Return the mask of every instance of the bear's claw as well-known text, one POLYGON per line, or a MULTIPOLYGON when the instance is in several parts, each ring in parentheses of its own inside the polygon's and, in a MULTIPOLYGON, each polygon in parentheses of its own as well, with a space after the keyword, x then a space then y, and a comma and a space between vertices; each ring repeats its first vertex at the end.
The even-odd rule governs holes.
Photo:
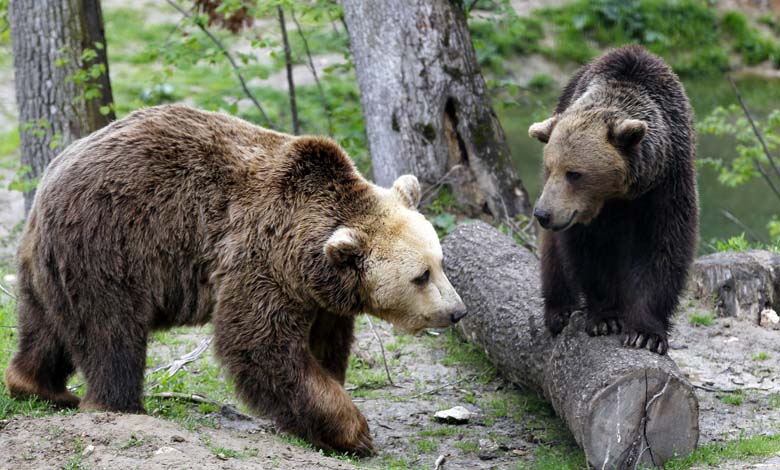
POLYGON ((623 338, 623 345, 631 348, 642 349, 646 348, 650 351, 663 355, 668 351, 668 338, 664 335, 632 331, 625 334, 623 338))
POLYGON ((622 330, 622 324, 619 319, 612 318, 599 320, 589 320, 586 330, 589 336, 603 336, 613 334, 619 334, 622 330))
POLYGON ((545 323, 548 329, 553 336, 556 336, 567 326, 572 312, 568 310, 557 310, 550 309, 545 312, 545 323))

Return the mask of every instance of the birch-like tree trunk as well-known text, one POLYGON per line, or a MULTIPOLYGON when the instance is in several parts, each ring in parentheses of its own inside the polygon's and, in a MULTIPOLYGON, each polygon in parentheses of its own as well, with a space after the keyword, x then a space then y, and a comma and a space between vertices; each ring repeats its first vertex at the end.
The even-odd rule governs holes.
MULTIPOLYGON (((99 0, 10 0, 9 14, 15 75, 16 95, 20 115, 21 165, 29 168, 26 178, 33 180, 40 177, 50 161, 68 144, 104 126, 115 117, 109 106, 113 100, 109 78, 102 15, 99 0)), ((25 193, 25 212, 29 211, 34 197, 34 189, 25 193)))
POLYGON ((511 217, 520 213, 527 214, 529 207, 527 193, 512 166, 504 132, 491 106, 487 88, 478 66, 461 2, 452 0, 343 0, 344 18, 347 26, 359 84, 375 179, 378 184, 389 187, 400 174, 413 173, 428 187, 444 182, 450 184, 458 201, 472 213, 487 212, 498 218, 511 217))

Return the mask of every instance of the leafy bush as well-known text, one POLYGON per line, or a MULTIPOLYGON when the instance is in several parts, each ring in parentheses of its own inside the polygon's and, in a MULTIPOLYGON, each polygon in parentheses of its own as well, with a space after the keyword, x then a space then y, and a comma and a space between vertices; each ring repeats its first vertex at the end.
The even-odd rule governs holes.
POLYGON ((502 13, 490 21, 480 20, 475 20, 468 22, 472 40, 480 66, 500 75, 504 73, 503 62, 508 57, 527 54, 539 51, 539 41, 544 37, 544 33, 541 21, 534 18, 522 18, 516 15, 511 6, 504 5, 502 13))
POLYGON ((750 25, 744 14, 734 11, 730 11, 725 14, 721 20, 721 24, 725 33, 734 41, 733 47, 736 52, 740 53, 748 65, 753 65, 770 59, 776 66, 780 66, 780 44, 764 36, 756 29, 750 25))

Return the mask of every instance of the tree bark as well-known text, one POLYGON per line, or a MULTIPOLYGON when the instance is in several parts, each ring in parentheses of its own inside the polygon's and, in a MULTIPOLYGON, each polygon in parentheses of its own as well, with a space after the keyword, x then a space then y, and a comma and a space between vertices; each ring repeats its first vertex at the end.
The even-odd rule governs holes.
POLYGON ((379 185, 388 186, 401 174, 414 173, 427 188, 449 182, 458 201, 473 215, 483 212, 502 218, 529 213, 528 195, 513 168, 503 129, 492 109, 486 85, 478 66, 462 5, 453 0, 342 0, 344 18, 347 26, 359 84, 375 180, 379 185))
POLYGON ((581 312, 574 313, 570 323, 559 336, 552 338, 544 326, 542 300, 540 296, 538 260, 531 253, 482 221, 460 226, 443 241, 446 273, 470 310, 469 314, 460 324, 459 328, 467 340, 482 347, 490 359, 509 380, 542 393, 571 431, 592 466, 607 469, 640 468, 644 465, 661 465, 672 456, 689 454, 698 442, 698 403, 693 389, 670 358, 646 351, 622 348, 616 336, 590 338, 584 331, 584 319, 581 312))
MULTIPOLYGON (((10 0, 9 14, 15 75, 16 97, 20 113, 21 165, 30 169, 25 178, 33 180, 39 178, 52 158, 68 144, 104 126, 114 118, 113 111, 101 113, 101 107, 109 106, 113 101, 106 58, 106 48, 102 16, 99 0, 10 0), (84 81, 74 80, 80 71, 87 70, 97 64, 103 64, 103 73, 84 81), (97 54, 94 59, 83 60, 82 55, 89 48, 97 54), (99 91, 98 96, 90 98, 84 94, 87 88, 99 91)), ((25 212, 29 211, 34 197, 34 189, 25 194, 25 212)))

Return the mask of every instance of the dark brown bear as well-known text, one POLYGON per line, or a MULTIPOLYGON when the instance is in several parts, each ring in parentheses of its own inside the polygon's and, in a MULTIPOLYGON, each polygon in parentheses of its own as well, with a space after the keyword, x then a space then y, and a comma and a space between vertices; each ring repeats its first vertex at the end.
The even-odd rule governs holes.
POLYGON ((79 405, 79 398, 65 390, 66 380, 78 367, 88 385, 81 408, 141 413, 147 339, 152 330, 213 322, 216 352, 230 374, 241 397, 256 410, 274 417, 281 429, 303 437, 320 446, 364 454, 373 448, 367 422, 343 388, 356 314, 372 313, 412 332, 452 324, 465 314, 463 304, 443 273, 441 248, 433 227, 415 209, 421 193, 416 178, 402 175, 391 189, 378 188, 361 177, 340 147, 328 139, 289 136, 260 128, 239 119, 180 106, 142 109, 73 144, 52 162, 40 186, 23 235, 18 259, 19 350, 5 374, 8 390, 16 397, 35 395, 64 406, 79 405))
POLYGON ((541 233, 542 283, 547 328, 556 335, 564 328, 572 311, 584 306, 588 315, 588 331, 591 336, 623 332, 625 346, 644 348, 663 354, 668 350, 667 332, 696 249, 698 234, 698 211, 695 169, 695 140, 692 109, 679 79, 660 58, 637 46, 628 46, 611 51, 580 69, 563 91, 553 117, 531 126, 528 133, 544 143, 544 190, 533 212, 540 225, 548 230, 541 233))

